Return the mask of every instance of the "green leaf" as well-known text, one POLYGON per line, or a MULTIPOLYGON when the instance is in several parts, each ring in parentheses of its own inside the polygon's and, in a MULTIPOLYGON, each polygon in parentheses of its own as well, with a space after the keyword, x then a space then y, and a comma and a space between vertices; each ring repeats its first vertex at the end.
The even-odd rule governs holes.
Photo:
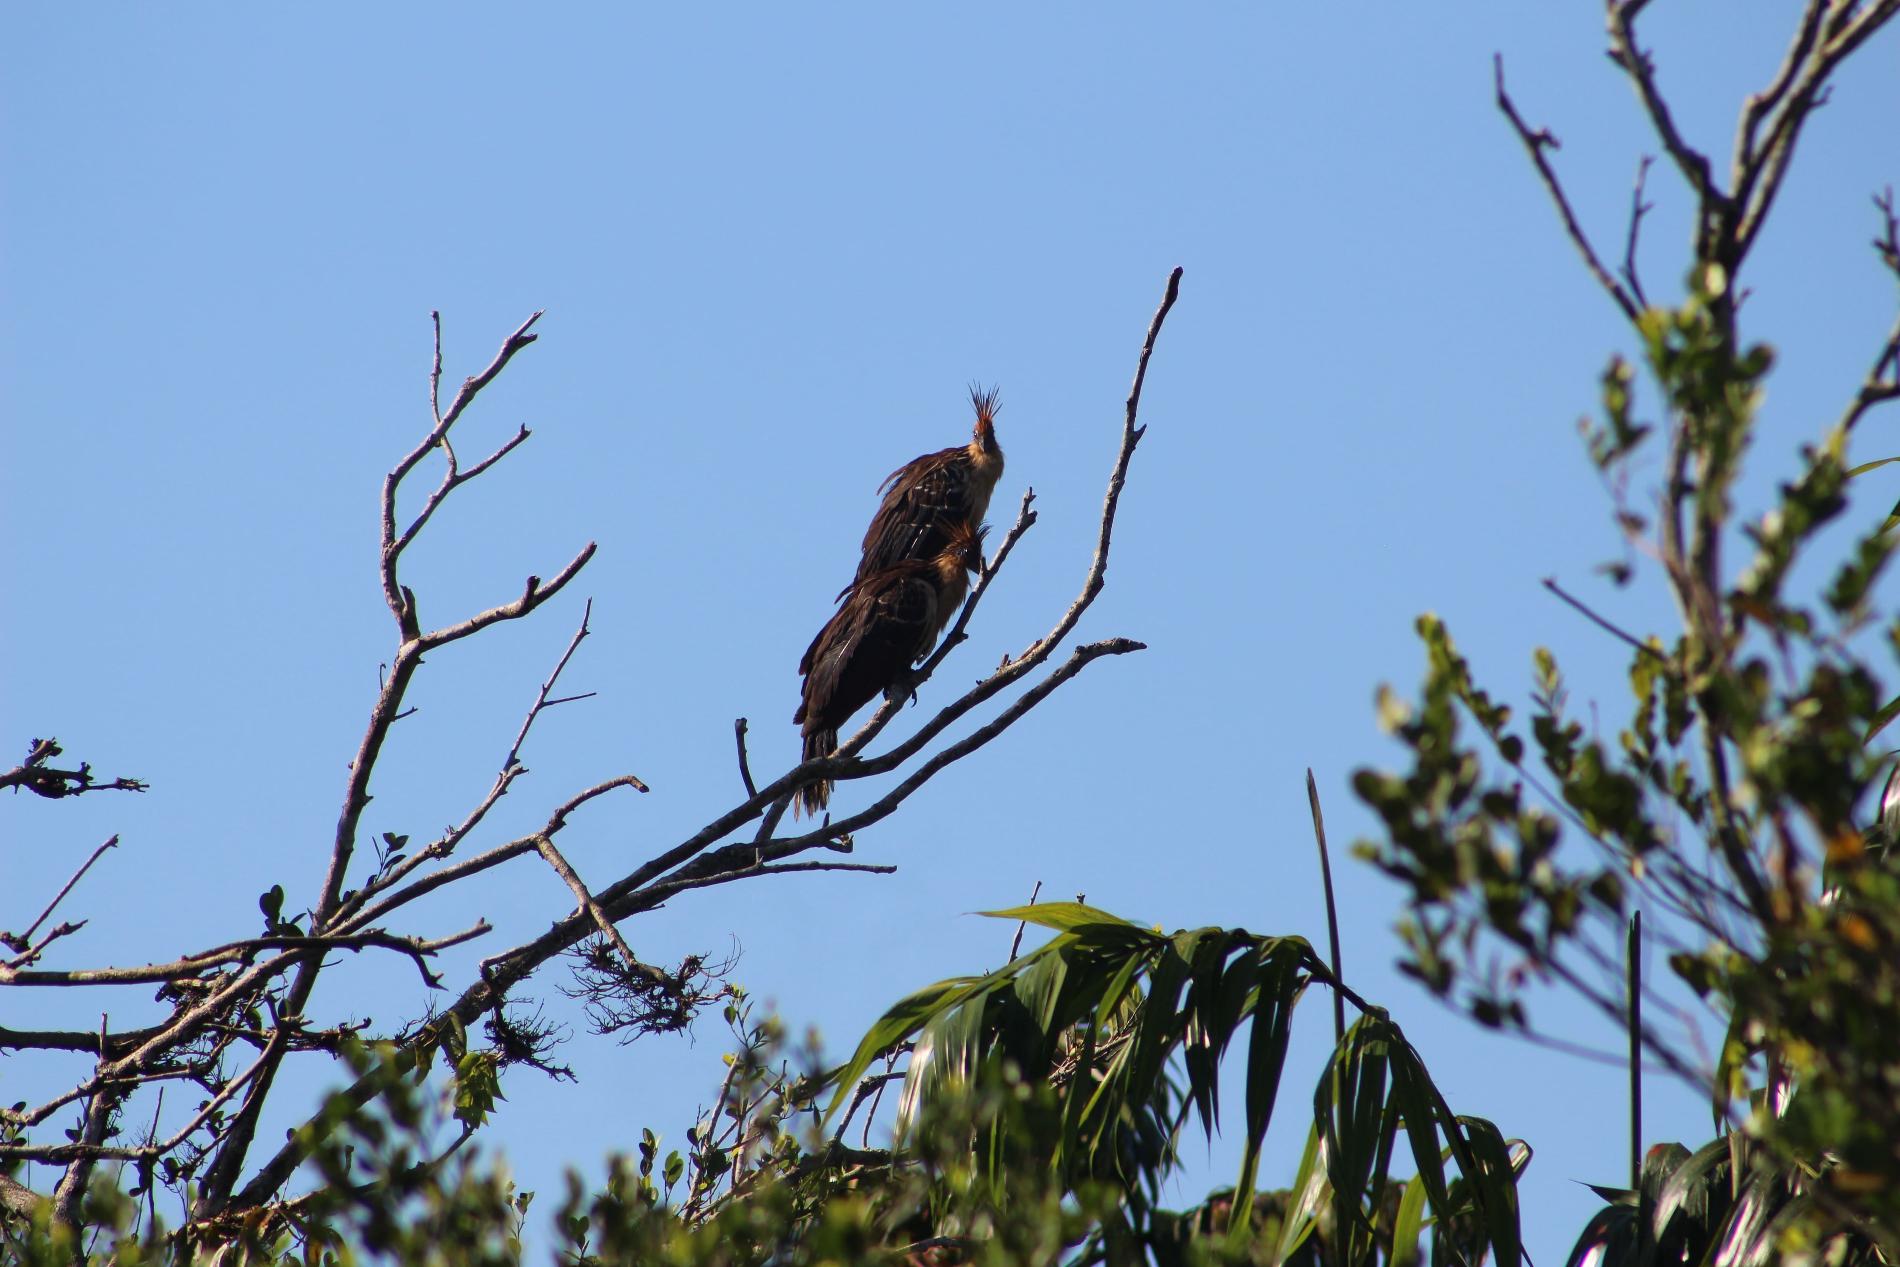
POLYGON ((1514 1178, 1515 1166, 1497 1126, 1485 1119, 1461 1115, 1456 1121, 1463 1127, 1475 1165, 1475 1172, 1469 1175, 1479 1195, 1489 1240, 1496 1264, 1515 1266, 1522 1256, 1519 1214, 1514 1178))
POLYGON ((1223 965, 1229 950, 1224 929, 1205 929, 1176 935, 1176 948, 1192 965, 1191 983, 1185 1004, 1181 1045, 1189 1092, 1209 1140, 1219 1125, 1219 1057, 1227 1042, 1219 1014, 1223 965))
POLYGON ((1638 1264, 1639 1219, 1636 1209, 1629 1205, 1612 1205, 1598 1211, 1585 1226, 1566 1261, 1566 1267, 1582 1267, 1586 1264, 1606 1264, 1616 1267, 1638 1264))
POLYGON ((1444 1167, 1444 1154, 1439 1142, 1437 1103, 1440 1099, 1417 1053, 1408 1042, 1394 1043, 1391 1056, 1392 1096, 1403 1117, 1418 1174, 1415 1183, 1421 1183, 1435 1213, 1443 1220, 1451 1214, 1451 1208, 1444 1167))
MULTIPOLYGON (((1308 1134, 1300 1165, 1290 1186, 1286 1213, 1274 1262, 1284 1263, 1301 1247, 1317 1226, 1317 1212, 1326 1192, 1325 1168, 1321 1163, 1321 1143, 1318 1119, 1308 1134)), ((1236 1225, 1245 1229, 1245 1223, 1236 1225)))
MULTIPOLYGON (((1182 987, 1187 983, 1191 967, 1179 952, 1178 943, 1170 942, 1161 952, 1149 974, 1145 1014, 1156 1017, 1169 1016, 1175 1012, 1182 987)), ((1151 1086, 1160 1075, 1171 1045, 1163 1024, 1150 1023, 1143 1025, 1137 1035, 1131 1057, 1131 1080, 1135 1086, 1151 1086)))
POLYGON ((1882 707, 1872 721, 1862 737, 1861 742, 1867 744, 1900 714, 1900 696, 1897 696, 1882 707))
POLYGON ((823 1119, 827 1124, 873 1062, 892 1047, 911 1038, 928 1020, 948 1003, 963 997, 986 982, 988 978, 956 978, 927 987, 912 994, 895 1005, 866 1032, 851 1060, 834 1075, 836 1090, 823 1119))
POLYGON ((455 1118, 471 1128, 478 1128, 485 1124, 497 1100, 505 1099, 499 1088, 498 1064, 492 1052, 469 1052, 457 1062, 455 1090, 453 1100, 455 1118))
POLYGON ((1247 1227, 1256 1187, 1261 1149, 1270 1125, 1289 1043, 1292 1012, 1307 982, 1301 969, 1305 946, 1276 941, 1265 944, 1258 953, 1260 968, 1250 1031, 1246 1073, 1246 1130, 1240 1176, 1237 1183, 1234 1222, 1247 1227))
POLYGON ((1416 1267, 1421 1261, 1421 1238, 1424 1212, 1427 1201, 1427 1192, 1422 1178, 1416 1177, 1406 1185, 1395 1221, 1391 1254, 1387 1267, 1416 1267))
POLYGON ((1138 926, 1102 910, 1078 902, 1055 902, 978 912, 988 917, 1027 923, 1061 932, 1070 932, 1096 925, 1108 925, 1134 929, 1138 926))
MULTIPOLYGON (((1362 1206, 1388 1131, 1397 1124, 1387 1122, 1384 1112, 1387 1098, 1386 1022, 1378 1016, 1362 1016, 1347 1032, 1315 1089, 1314 1114, 1322 1132, 1328 1182, 1332 1189, 1335 1233, 1343 1245, 1374 1232, 1362 1206)), ((1346 1261, 1356 1261, 1355 1253, 1347 1252, 1346 1261)))

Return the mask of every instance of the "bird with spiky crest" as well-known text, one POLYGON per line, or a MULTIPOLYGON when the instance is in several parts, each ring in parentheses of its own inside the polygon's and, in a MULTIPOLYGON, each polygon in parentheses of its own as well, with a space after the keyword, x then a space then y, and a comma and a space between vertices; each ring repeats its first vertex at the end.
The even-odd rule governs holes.
POLYGON ((863 540, 856 582, 908 560, 936 559, 954 534, 981 524, 1004 465, 1004 456, 995 434, 994 422, 1000 391, 971 384, 970 397, 976 416, 970 443, 920 456, 892 473, 879 489, 883 497, 863 540))
MULTIPOLYGON (((801 726, 804 760, 827 756, 837 748, 839 727, 881 692, 908 689, 911 667, 928 654, 968 591, 969 574, 982 571, 984 528, 967 520, 948 525, 943 543, 931 559, 904 559, 859 580, 805 652, 798 669, 804 679, 801 703, 792 720, 801 726)), ((827 806, 832 783, 822 779, 799 789, 794 809, 815 816, 827 806)))

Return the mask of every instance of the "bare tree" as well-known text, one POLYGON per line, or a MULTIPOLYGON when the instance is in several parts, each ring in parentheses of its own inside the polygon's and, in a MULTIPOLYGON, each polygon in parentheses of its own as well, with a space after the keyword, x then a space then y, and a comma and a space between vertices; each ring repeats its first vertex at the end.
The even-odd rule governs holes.
MULTIPOLYGON (((456 1054, 453 1074, 479 1097, 507 1065, 527 1063, 550 1072, 548 1029, 507 1009, 524 981, 558 955, 575 953, 578 986, 600 1031, 629 1035, 682 1027, 713 996, 720 967, 695 957, 668 968, 638 960, 618 926, 686 891, 802 871, 892 872, 894 866, 850 861, 855 835, 891 816, 943 769, 981 749, 1096 660, 1143 649, 1120 636, 1075 646, 1051 664, 1104 586, 1118 499, 1143 427, 1136 423, 1143 381, 1158 333, 1178 293, 1181 271, 1174 270, 1142 345, 1092 553, 1080 591, 1042 635, 888 749, 864 755, 902 706, 890 699, 832 756, 805 761, 758 785, 747 761, 744 718, 734 724, 744 796, 690 835, 608 881, 586 880, 557 846, 577 810, 620 789, 647 790, 632 772, 579 789, 554 804, 536 831, 476 849, 482 823, 525 771, 521 754, 544 712, 586 696, 558 694, 561 678, 590 630, 588 612, 535 694, 485 793, 453 828, 412 851, 403 837, 365 838, 362 818, 384 749, 428 653, 533 613, 573 584, 596 552, 590 541, 547 579, 530 575, 511 599, 452 623, 426 629, 402 569, 405 554, 456 490, 491 470, 531 436, 526 426, 481 459, 465 465, 452 443, 455 426, 480 395, 536 337, 537 312, 509 334, 491 361, 442 404, 442 325, 436 316, 428 431, 387 474, 381 490, 379 587, 395 628, 396 647, 351 763, 322 878, 301 917, 279 888, 264 896, 265 931, 147 965, 88 968, 50 965, 54 944, 76 924, 40 931, 73 885, 69 882, 21 935, 0 934, 11 957, 0 962, 0 987, 10 991, 159 985, 157 1014, 139 1028, 77 1032, 0 1029, 0 1049, 67 1053, 87 1066, 64 1091, 36 1105, 0 1110, 0 1167, 32 1162, 59 1168, 57 1184, 43 1195, 0 1175, 3 1209, 23 1213, 49 1197, 57 1220, 76 1226, 80 1200, 100 1163, 128 1163, 137 1188, 194 1186, 188 1234, 212 1241, 237 1217, 281 1207, 296 1172, 329 1129, 319 1113, 267 1156, 255 1156, 259 1120, 288 1058, 315 1052, 335 1061, 359 1044, 386 1039, 398 1072, 410 1072, 441 1048, 456 1054), (450 985, 432 966, 439 952, 489 935, 485 920, 445 933, 399 924, 416 899, 522 859, 539 859, 569 886, 575 907, 535 937, 482 958, 470 979, 450 985), (344 1021, 321 1022, 307 1013, 319 978, 363 959, 340 950, 397 954, 450 1001, 397 1031, 378 1035, 344 1021), (798 833, 779 830, 796 791, 822 778, 843 784, 884 775, 901 776, 864 807, 798 833), (398 519, 398 493, 439 452, 441 473, 411 520, 398 519), (186 1083, 207 1097, 188 1119, 159 1128, 164 1088, 186 1083), (949 732, 975 708, 1001 696, 1010 700, 993 719, 958 736, 949 732), (491 1046, 470 1053, 464 1033, 484 1021, 491 1046)), ((961 642, 988 588, 1036 517, 1031 489, 943 641, 917 672, 921 684, 961 642)), ((36 739, 27 763, 0 779, 47 796, 144 785, 49 767, 58 746, 36 739)), ((360 1106, 377 1095, 377 1076, 353 1078, 345 1098, 360 1106)))

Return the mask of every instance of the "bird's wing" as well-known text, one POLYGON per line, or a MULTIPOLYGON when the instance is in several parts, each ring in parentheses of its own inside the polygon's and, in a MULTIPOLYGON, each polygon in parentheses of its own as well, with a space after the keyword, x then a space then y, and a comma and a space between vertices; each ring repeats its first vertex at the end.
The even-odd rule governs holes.
POLYGON ((835 612, 811 642, 800 661, 798 671, 805 679, 802 692, 803 700, 793 719, 795 723, 805 723, 809 717, 816 726, 828 711, 837 693, 842 668, 850 659, 864 628, 869 605, 868 596, 853 592, 849 599, 835 612))
POLYGON ((857 588, 813 642, 806 655, 804 702, 794 719, 809 729, 842 726, 858 709, 904 674, 930 643, 937 604, 936 591, 925 564, 909 563, 879 574, 857 588))
POLYGON ((857 576, 860 580, 906 561, 933 557, 942 547, 952 525, 968 518, 971 475, 967 450, 957 446, 917 458, 889 476, 881 488, 883 498, 864 537, 857 576))

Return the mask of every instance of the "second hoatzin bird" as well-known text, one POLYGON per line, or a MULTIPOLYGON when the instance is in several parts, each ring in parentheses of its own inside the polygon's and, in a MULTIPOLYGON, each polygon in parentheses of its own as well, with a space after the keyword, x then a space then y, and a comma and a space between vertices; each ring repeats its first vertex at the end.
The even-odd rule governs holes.
MULTIPOLYGON (((802 726, 804 760, 827 756, 837 748, 839 727, 877 694, 901 685, 914 664, 926 655, 968 591, 968 573, 981 571, 983 528, 965 520, 948 526, 943 544, 931 559, 908 559, 875 572, 854 584, 845 600, 809 646, 798 668, 804 679, 803 700, 792 720, 802 726)), ((828 805, 831 782, 826 779, 803 787, 797 795, 796 808, 814 816, 828 805)))
POLYGON ((976 415, 971 442, 918 457, 891 474, 880 488, 883 498, 865 534, 856 582, 907 560, 936 558, 957 530, 981 524, 1005 461, 993 427, 1000 393, 971 385, 970 396, 976 415))

